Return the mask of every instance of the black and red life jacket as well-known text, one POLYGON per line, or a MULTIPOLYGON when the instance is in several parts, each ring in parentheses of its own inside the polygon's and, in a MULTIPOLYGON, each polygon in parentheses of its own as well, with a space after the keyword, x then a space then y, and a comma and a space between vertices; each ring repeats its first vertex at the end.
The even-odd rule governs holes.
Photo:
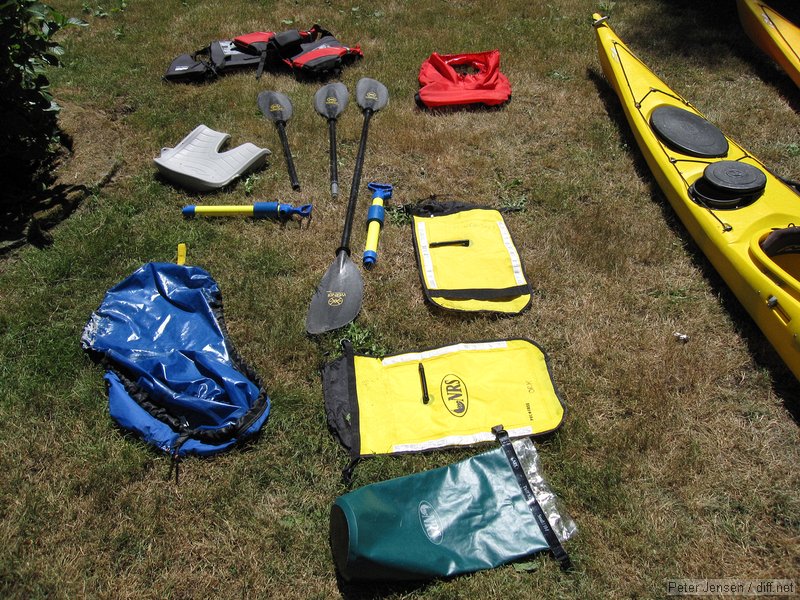
POLYGON ((422 63, 419 75, 420 89, 416 96, 419 105, 428 108, 457 107, 480 105, 492 107, 500 106, 511 99, 511 86, 506 76, 500 72, 500 52, 495 50, 485 52, 441 55, 435 52, 422 63))
POLYGON ((315 77, 338 71, 345 64, 363 56, 360 46, 348 47, 337 40, 334 35, 315 23, 309 30, 289 30, 282 32, 255 32, 236 37, 232 40, 222 40, 213 42, 207 47, 197 51, 192 55, 182 54, 173 61, 164 76, 167 81, 186 82, 203 80, 242 68, 256 68, 256 78, 260 77, 264 69, 287 65, 299 77, 315 77))

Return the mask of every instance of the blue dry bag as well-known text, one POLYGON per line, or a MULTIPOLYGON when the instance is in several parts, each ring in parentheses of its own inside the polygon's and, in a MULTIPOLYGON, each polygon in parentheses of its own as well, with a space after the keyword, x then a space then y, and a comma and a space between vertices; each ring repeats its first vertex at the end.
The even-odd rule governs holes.
POLYGON ((204 269, 167 263, 147 263, 106 293, 104 300, 88 321, 82 336, 82 347, 100 358, 106 369, 110 415, 124 429, 134 432, 145 441, 177 457, 188 454, 209 455, 225 450, 259 431, 268 417, 270 401, 258 376, 242 361, 228 337, 222 314, 222 299, 217 283, 204 269))

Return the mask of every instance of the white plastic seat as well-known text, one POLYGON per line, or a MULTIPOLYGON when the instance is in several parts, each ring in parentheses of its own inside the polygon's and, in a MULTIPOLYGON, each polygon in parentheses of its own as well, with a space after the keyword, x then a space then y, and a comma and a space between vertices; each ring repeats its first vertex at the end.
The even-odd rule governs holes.
POLYGON ((200 124, 173 148, 163 148, 160 155, 154 161, 160 173, 172 182, 194 191, 210 191, 224 187, 236 178, 249 171, 263 166, 270 151, 264 148, 260 148, 251 143, 246 143, 224 152, 218 151, 229 138, 229 134, 216 131, 200 124))

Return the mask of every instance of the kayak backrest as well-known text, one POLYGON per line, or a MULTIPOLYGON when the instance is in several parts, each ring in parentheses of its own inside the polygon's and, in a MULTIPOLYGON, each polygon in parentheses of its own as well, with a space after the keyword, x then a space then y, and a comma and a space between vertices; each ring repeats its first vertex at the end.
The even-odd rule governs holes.
POLYGON ((795 226, 791 226, 786 228, 773 230, 760 244, 761 248, 767 256, 772 257, 779 255, 786 254, 800 253, 800 227, 795 226))

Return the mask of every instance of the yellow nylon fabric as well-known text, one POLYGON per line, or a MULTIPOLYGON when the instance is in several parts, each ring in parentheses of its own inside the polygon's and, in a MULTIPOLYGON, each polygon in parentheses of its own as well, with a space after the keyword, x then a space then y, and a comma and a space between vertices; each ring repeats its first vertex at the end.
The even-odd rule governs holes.
POLYGON ((453 299, 437 296, 436 291, 473 289, 480 290, 498 290, 527 284, 520 257, 511 239, 502 216, 498 211, 491 209, 470 209, 450 214, 427 217, 414 216, 414 226, 416 250, 420 265, 422 282, 431 301, 444 308, 468 311, 490 311, 517 314, 529 304, 531 297, 530 293, 487 299, 474 298, 462 299, 453 299), (454 243, 451 245, 435 245, 443 243, 454 243))
POLYGON ((544 352, 529 340, 503 340, 499 341, 455 345, 423 352, 390 356, 383 359, 360 356, 354 356, 359 413, 360 455, 422 451, 439 447, 465 445, 494 440, 491 427, 501 423, 512 436, 535 435, 555 430, 563 420, 564 410, 551 377, 544 352), (419 369, 420 362, 424 369, 430 401, 425 405, 419 369))

